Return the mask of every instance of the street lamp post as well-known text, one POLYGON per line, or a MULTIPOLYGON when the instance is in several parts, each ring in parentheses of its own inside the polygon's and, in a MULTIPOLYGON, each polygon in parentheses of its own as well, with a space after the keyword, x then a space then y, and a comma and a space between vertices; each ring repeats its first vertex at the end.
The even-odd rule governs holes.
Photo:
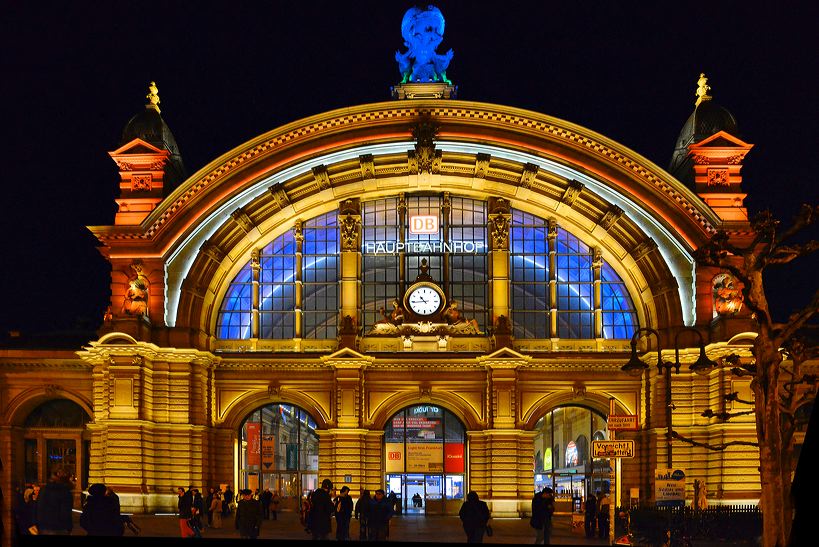
POLYGON ((675 373, 679 373, 681 365, 679 357, 679 336, 684 332, 694 332, 699 338, 700 354, 696 362, 689 367, 692 372, 702 374, 718 365, 706 356, 703 336, 698 330, 692 327, 683 327, 676 333, 674 341, 675 357, 675 363, 663 361, 659 332, 649 327, 644 327, 637 330, 632 337, 631 342, 632 354, 627 364, 620 369, 633 377, 642 376, 643 372, 650 367, 637 357, 636 345, 641 333, 654 334, 657 338, 657 367, 660 374, 665 373, 665 386, 666 418, 667 430, 666 434, 667 446, 667 468, 673 468, 673 454, 672 450, 673 434, 672 413, 673 407, 671 385, 671 369, 675 368, 675 373))

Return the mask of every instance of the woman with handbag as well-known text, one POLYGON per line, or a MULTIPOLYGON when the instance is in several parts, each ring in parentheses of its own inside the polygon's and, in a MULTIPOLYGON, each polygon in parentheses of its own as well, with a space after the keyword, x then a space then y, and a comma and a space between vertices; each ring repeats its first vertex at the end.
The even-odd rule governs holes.
POLYGON ((466 500, 463 504, 459 512, 459 516, 462 521, 463 527, 466 534, 468 543, 482 543, 484 534, 491 536, 493 531, 488 523, 491 517, 487 504, 483 501, 479 500, 478 494, 471 490, 467 495, 466 500))

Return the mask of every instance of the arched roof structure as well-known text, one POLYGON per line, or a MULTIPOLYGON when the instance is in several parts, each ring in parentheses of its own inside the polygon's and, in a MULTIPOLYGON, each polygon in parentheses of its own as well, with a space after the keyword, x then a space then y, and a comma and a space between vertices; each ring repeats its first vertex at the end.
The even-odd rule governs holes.
POLYGON ((230 281, 249 258, 251 249, 288 230, 296 219, 305 220, 338 207, 338 202, 351 198, 370 199, 394 193, 421 190, 446 191, 484 199, 491 196, 507 199, 512 207, 553 219, 589 244, 599 246, 626 283, 636 305, 641 324, 660 327, 694 322, 694 251, 716 231, 721 221, 699 197, 662 169, 631 150, 586 128, 535 112, 484 103, 450 100, 406 100, 356 106, 328 112, 282 126, 258 137, 217 158, 181 184, 138 226, 92 227, 92 231, 105 244, 111 260, 137 257, 162 260, 165 268, 165 324, 212 336, 219 304, 230 281), (411 129, 424 120, 437 126, 434 156, 429 172, 422 172, 412 152, 416 144, 411 129))

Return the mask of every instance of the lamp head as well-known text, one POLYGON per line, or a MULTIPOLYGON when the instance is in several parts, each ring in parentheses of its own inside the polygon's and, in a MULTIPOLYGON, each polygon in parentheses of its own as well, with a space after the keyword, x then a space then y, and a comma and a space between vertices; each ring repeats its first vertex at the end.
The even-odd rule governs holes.
POLYGON ((706 375, 714 368, 718 366, 716 362, 708 358, 703 344, 700 344, 700 354, 696 362, 689 366, 690 370, 700 375, 706 375))
POLYGON ((640 377, 647 368, 648 370, 648 365, 646 364, 637 357, 636 345, 632 343, 632 353, 629 361, 620 369, 624 372, 633 377, 640 377))

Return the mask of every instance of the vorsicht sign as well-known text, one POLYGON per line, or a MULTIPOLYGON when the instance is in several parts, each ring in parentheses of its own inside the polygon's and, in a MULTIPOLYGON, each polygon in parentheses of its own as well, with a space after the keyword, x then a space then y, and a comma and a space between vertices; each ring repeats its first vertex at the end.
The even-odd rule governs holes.
POLYGON ((607 421, 607 428, 612 431, 635 431, 639 429, 639 420, 637 415, 609 415, 607 421))
POLYGON ((592 441, 592 454, 594 458, 634 458, 634 440, 615 440, 613 441, 592 441))

